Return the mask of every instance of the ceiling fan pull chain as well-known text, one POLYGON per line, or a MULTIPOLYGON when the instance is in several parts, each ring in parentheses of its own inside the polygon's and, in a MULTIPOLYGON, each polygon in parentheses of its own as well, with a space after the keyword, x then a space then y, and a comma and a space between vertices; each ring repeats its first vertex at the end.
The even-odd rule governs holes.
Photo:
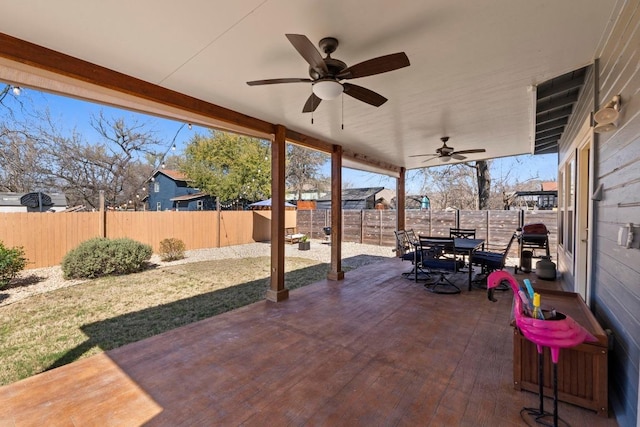
POLYGON ((344 130, 344 91, 341 97, 342 105, 342 116, 341 121, 342 121, 341 125, 341 129, 344 130))

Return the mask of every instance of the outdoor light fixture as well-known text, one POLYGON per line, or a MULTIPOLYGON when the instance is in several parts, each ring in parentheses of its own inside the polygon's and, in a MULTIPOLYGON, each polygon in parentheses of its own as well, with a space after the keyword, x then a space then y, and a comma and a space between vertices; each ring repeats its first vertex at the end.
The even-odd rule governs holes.
POLYGON ((343 93, 343 87, 338 81, 331 79, 322 79, 313 83, 312 90, 314 94, 323 100, 331 100, 336 99, 339 95, 343 93))
POLYGON ((594 113, 593 117, 596 124, 594 128, 594 132, 599 133, 609 132, 617 128, 616 124, 614 123, 618 118, 621 105, 621 99, 620 95, 616 95, 601 109, 594 113))
POLYGON ((12 91, 15 96, 19 96, 21 93, 21 88, 18 86, 14 86, 12 89, 12 91))

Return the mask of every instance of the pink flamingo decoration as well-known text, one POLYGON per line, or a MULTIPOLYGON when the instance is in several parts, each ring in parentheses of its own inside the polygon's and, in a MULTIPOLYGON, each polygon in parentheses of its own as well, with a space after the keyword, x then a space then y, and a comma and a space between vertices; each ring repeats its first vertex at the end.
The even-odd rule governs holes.
POLYGON ((585 342, 593 342, 598 341, 593 335, 569 316, 559 313, 553 318, 546 320, 538 319, 526 316, 522 300, 519 295, 520 286, 514 277, 505 270, 492 272, 487 279, 488 298, 492 301, 496 301, 493 296, 493 290, 505 280, 509 283, 514 293, 514 315, 517 326, 525 337, 536 345, 539 356, 539 392, 540 406, 536 420, 546 415, 543 408, 543 389, 542 356, 544 347, 550 348, 554 372, 554 426, 558 426, 557 403, 557 365, 561 348, 570 348, 585 342))

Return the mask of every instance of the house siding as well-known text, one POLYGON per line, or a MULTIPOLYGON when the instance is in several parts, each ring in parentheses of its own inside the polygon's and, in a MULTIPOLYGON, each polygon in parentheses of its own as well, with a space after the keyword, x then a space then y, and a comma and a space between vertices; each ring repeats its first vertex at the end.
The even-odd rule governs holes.
POLYGON ((640 59, 640 0, 625 3, 609 38, 602 44, 596 66, 589 71, 585 86, 559 148, 561 158, 567 154, 580 126, 589 116, 590 112, 602 107, 615 95, 620 94, 623 102, 617 129, 608 133, 596 134, 594 138, 594 169, 591 173, 595 186, 603 184, 602 200, 593 203, 593 262, 590 306, 603 327, 612 331, 614 339, 613 350, 610 354, 609 387, 611 405, 620 427, 638 426, 640 345, 640 249, 621 246, 617 243, 619 229, 629 223, 639 224, 640 214, 640 92, 640 74, 638 66, 640 59))
MULTIPOLYGON (((148 205, 148 209, 156 212, 159 201, 161 205, 161 210, 178 210, 182 211, 186 210, 193 211, 197 210, 196 204, 196 200, 175 202, 170 200, 173 198, 186 195, 198 193, 198 189, 189 187, 185 181, 176 181, 169 177, 161 173, 157 173, 154 177, 155 181, 149 182, 148 190, 149 192, 148 205), (159 185, 159 191, 155 193, 154 189, 156 185, 159 185)), ((211 210, 215 209, 215 205, 210 199, 203 210, 211 210)))

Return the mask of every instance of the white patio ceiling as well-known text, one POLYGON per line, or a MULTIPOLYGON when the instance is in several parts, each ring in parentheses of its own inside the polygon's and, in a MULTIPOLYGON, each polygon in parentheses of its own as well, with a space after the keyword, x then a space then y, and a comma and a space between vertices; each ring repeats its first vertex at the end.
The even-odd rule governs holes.
POLYGON ((107 1, 66 0, 48 1, 2 1, 0 32, 112 69, 135 77, 336 144, 369 157, 409 169, 437 164, 408 156, 435 152, 440 145, 440 137, 447 134, 456 150, 486 148, 486 153, 468 156, 468 160, 506 156, 533 152, 534 85, 592 63, 621 2, 614 0, 492 0, 478 1, 424 0, 365 0, 250 0, 234 1, 184 0, 180 2, 165 0, 107 1), (303 83, 249 87, 245 81, 285 77, 308 77, 308 66, 288 41, 284 33, 305 34, 315 45, 322 37, 335 36, 341 44, 332 56, 352 65, 377 56, 403 51, 409 56, 411 67, 350 81, 386 96, 389 101, 378 109, 344 95, 344 113, 341 99, 323 102, 312 116, 301 112, 312 85, 303 83))

